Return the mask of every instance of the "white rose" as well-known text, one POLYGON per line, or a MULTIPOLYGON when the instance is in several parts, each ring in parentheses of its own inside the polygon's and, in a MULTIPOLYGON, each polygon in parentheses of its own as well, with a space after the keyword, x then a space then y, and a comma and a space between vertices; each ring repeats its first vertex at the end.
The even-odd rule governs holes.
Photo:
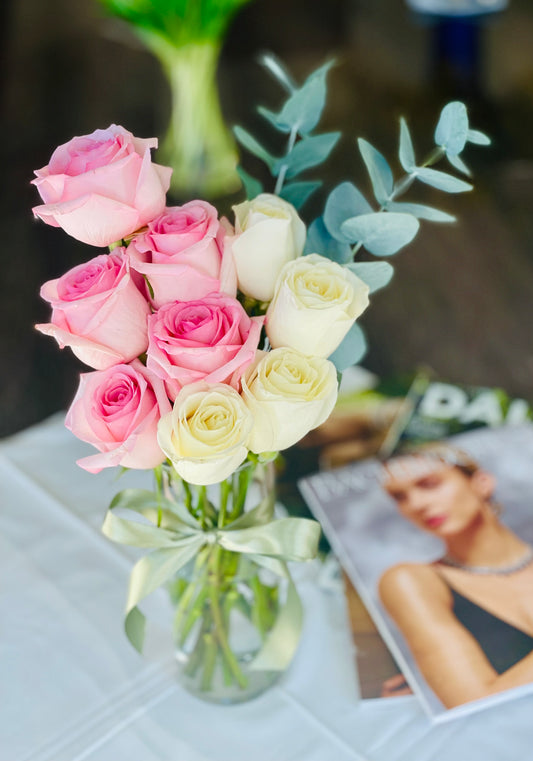
POLYGON ((327 357, 337 348, 355 321, 369 305, 369 287, 349 269, 317 254, 311 254, 285 265, 279 276, 274 297, 267 311, 266 332, 272 347, 288 346, 308 355, 327 357))
POLYGON ((329 416, 336 402, 338 389, 336 370, 331 361, 317 357, 309 357, 291 349, 282 348, 269 351, 253 369, 248 371, 242 379, 242 396, 254 419, 254 424, 248 443, 250 450, 256 453, 281 450, 293 445, 311 430, 325 421, 329 416))
POLYGON ((253 418, 237 391, 225 384, 208 385, 199 383, 188 385, 181 390, 176 398, 172 411, 159 420, 157 435, 159 446, 171 461, 181 478, 193 484, 206 485, 219 482, 228 477, 247 458, 248 450, 246 443, 253 424, 253 418))
POLYGON ((246 201, 233 207, 235 215, 235 236, 227 242, 232 246, 233 256, 237 272, 238 286, 243 293, 260 301, 268 301, 272 298, 276 281, 280 271, 287 262, 301 256, 306 238, 306 228, 293 206, 275 195, 264 193, 250 201, 246 201))

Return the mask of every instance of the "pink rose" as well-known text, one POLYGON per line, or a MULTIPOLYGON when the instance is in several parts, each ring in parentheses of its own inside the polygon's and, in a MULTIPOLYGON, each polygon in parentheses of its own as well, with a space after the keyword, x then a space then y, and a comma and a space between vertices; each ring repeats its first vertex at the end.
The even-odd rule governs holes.
POLYGON ((113 124, 107 130, 96 130, 90 135, 75 137, 55 150, 47 166, 35 172, 37 179, 33 180, 45 204, 33 208, 34 215, 52 226, 61 227, 69 234, 83 242, 97 246, 107 246, 134 232, 163 211, 172 169, 151 163, 150 149, 157 147, 157 138, 138 139, 122 127, 113 124))
POLYGON ((148 319, 149 344, 147 354, 147 366, 164 381, 168 395, 173 401, 181 388, 191 383, 203 380, 208 383, 227 383, 238 390, 240 378, 245 369, 254 360, 264 317, 250 318, 237 300, 215 292, 201 300, 166 304, 148 319))
POLYGON ((168 302, 200 299, 212 292, 221 291, 231 296, 236 296, 236 273, 231 252, 224 253, 223 241, 224 229, 219 222, 216 209, 207 202, 197 200, 175 207, 168 208, 149 224, 146 232, 135 237, 128 248, 132 268, 144 275, 149 282, 153 294, 152 303, 157 308, 168 302))
POLYGON ((165 457, 157 442, 157 426, 161 416, 170 413, 171 406, 165 394, 162 382, 145 368, 139 360, 135 360, 130 364, 120 364, 103 371, 95 371, 81 375, 79 388, 66 417, 65 425, 74 435, 96 447, 101 453, 78 460, 77 464, 91 473, 96 473, 106 467, 120 466, 132 468, 150 469, 162 463, 165 457))
POLYGON ((147 319, 151 311, 149 304, 134 284, 130 275, 128 258, 123 249, 115 249, 114 253, 100 255, 85 263, 74 267, 60 278, 46 282, 41 289, 41 296, 52 304, 53 309, 50 323, 35 325, 40 332, 55 337, 61 348, 70 346, 74 354, 83 362, 91 367, 101 370, 120 363, 130 361, 144 352, 148 346, 147 319))

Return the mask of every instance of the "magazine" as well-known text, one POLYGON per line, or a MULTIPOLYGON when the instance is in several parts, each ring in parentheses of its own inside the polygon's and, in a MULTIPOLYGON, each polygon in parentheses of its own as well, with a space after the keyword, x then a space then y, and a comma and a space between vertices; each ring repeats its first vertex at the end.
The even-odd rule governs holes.
POLYGON ((481 428, 451 437, 439 451, 452 453, 452 460, 440 460, 441 454, 427 454, 453 473, 453 478, 466 477, 462 462, 477 462, 476 489, 483 482, 488 506, 494 509, 493 525, 498 527, 496 534, 520 557, 506 570, 497 559, 501 544, 494 547, 496 565, 485 562, 486 568, 460 568, 443 559, 454 537, 469 535, 452 522, 462 514, 455 507, 455 518, 441 514, 443 509, 433 510, 422 527, 401 514, 398 500, 406 498, 389 492, 391 472, 398 483, 398 474, 412 478, 426 472, 415 456, 397 456, 387 463, 375 458, 305 477, 297 483, 305 500, 323 527, 324 532, 410 687, 419 697, 426 711, 436 721, 448 720, 533 690, 533 648, 533 550, 533 513, 530 496, 533 491, 533 424, 481 428), (429 604, 423 579, 431 581, 429 604), (442 601, 442 616, 433 606, 442 601), (496 516, 496 505, 503 505, 501 515, 496 516), (463 609, 470 607, 471 623, 463 609), (404 470, 416 461, 415 471, 404 470))

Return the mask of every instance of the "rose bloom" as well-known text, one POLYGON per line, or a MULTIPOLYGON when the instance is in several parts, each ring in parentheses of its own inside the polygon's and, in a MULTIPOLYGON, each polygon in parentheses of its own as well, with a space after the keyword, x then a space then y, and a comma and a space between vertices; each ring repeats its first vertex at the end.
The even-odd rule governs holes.
POLYGON ((255 367, 247 372, 242 380, 242 396, 254 419, 254 424, 248 443, 249 449, 255 453, 282 450, 291 446, 328 418, 336 402, 338 391, 336 368, 329 360, 317 357, 309 357, 291 349, 279 348, 264 354, 255 367))
POLYGON ((208 383, 227 383, 238 389, 241 376, 245 369, 254 359, 264 317, 250 318, 237 300, 214 292, 200 301, 174 302, 163 306, 148 319, 149 346, 147 352, 147 366, 164 381, 170 398, 174 399, 183 386, 202 380, 208 383))
POLYGON ((151 163, 150 149, 157 147, 157 139, 138 139, 122 127, 113 124, 108 129, 99 129, 87 136, 75 137, 55 150, 47 166, 35 172, 37 179, 33 180, 45 204, 33 208, 33 214, 49 225, 62 228, 76 239, 94 246, 107 246, 130 234, 163 211, 172 169, 151 163))
POLYGON ((116 364, 129 361, 143 353, 148 346, 147 323, 150 306, 133 282, 130 273, 128 257, 121 248, 108 255, 99 255, 88 262, 74 267, 58 279, 45 282, 40 291, 42 298, 50 302, 53 309, 50 323, 35 325, 40 332, 55 337, 61 348, 69 345, 73 352, 82 362, 96 369, 104 369, 116 364))
POLYGON ((77 460, 79 466, 95 474, 104 468, 119 465, 130 468, 150 469, 162 463, 165 457, 157 442, 157 425, 161 415, 169 413, 171 406, 165 394, 162 382, 145 368, 139 360, 135 360, 130 364, 120 364, 103 371, 95 371, 81 375, 79 388, 66 417, 65 425, 73 434, 97 448, 102 453, 77 460))
POLYGON ((308 355, 327 357, 338 347, 353 324, 369 304, 369 287, 349 269, 317 254, 310 254, 286 265, 280 274, 274 297, 267 310, 266 331, 272 347, 288 346, 308 355))
POLYGON ((200 299, 212 292, 221 291, 232 296, 236 295, 236 274, 230 250, 224 255, 223 239, 225 232, 218 219, 216 209, 207 202, 197 200, 175 207, 168 208, 154 220, 148 223, 148 230, 134 238, 128 248, 132 267, 147 278, 152 294, 148 294, 156 309, 168 302, 200 299))
POLYGON ((275 195, 264 193, 250 201, 246 201, 233 207, 235 218, 235 235, 228 238, 228 243, 231 247, 236 268, 239 289, 245 294, 261 301, 268 301, 273 297, 275 283, 281 270, 285 263, 302 255, 306 237, 306 228, 292 205, 275 195))
POLYGON ((176 398, 172 412, 161 418, 158 428, 158 439, 160 447, 171 461, 181 478, 193 484, 206 485, 219 482, 231 475, 246 458, 248 453, 246 443, 254 420, 236 390, 224 384, 208 385, 201 383, 184 387, 176 398))

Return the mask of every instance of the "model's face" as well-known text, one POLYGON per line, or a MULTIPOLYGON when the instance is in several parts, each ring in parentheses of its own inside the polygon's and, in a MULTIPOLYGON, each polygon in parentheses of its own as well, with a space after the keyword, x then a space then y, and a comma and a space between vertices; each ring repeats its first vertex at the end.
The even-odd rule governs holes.
POLYGON ((384 487, 397 504, 400 513, 420 528, 440 536, 452 535, 461 531, 469 526, 486 506, 492 489, 484 477, 492 478, 488 475, 480 471, 472 476, 467 476, 455 467, 433 461, 425 461, 421 458, 400 458, 386 468, 384 487))

